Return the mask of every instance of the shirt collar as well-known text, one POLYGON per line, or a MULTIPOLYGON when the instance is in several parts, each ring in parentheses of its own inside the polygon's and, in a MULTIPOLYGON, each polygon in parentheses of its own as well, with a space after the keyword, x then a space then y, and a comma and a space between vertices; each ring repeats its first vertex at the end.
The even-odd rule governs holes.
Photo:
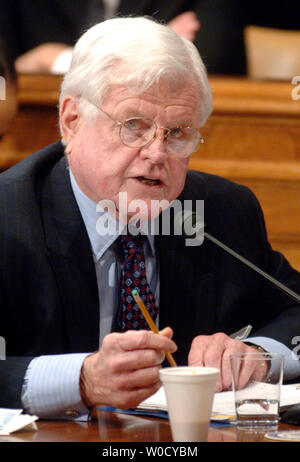
MULTIPOLYGON (((124 234, 124 228, 127 226, 122 224, 111 215, 82 192, 77 183, 71 170, 69 168, 71 184, 75 198, 85 224, 92 248, 93 256, 95 263, 101 258, 106 251, 115 241, 120 234, 124 234), (104 233, 99 232, 101 223, 106 225, 105 226, 108 232, 104 233)), ((153 256, 155 254, 154 239, 154 235, 147 235, 150 250, 153 256)))

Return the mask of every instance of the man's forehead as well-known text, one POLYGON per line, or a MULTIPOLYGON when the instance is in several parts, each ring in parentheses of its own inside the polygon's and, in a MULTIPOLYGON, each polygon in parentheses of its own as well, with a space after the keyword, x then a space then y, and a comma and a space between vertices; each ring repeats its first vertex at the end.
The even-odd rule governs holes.
POLYGON ((198 108, 200 104, 200 97, 198 89, 194 82, 189 82, 189 84, 168 86, 164 84, 154 85, 143 91, 138 92, 135 88, 127 87, 119 85, 115 85, 108 90, 103 104, 104 108, 109 106, 127 111, 132 111, 139 115, 138 111, 141 106, 149 104, 157 105, 163 108, 181 108, 183 112, 195 112, 198 108))

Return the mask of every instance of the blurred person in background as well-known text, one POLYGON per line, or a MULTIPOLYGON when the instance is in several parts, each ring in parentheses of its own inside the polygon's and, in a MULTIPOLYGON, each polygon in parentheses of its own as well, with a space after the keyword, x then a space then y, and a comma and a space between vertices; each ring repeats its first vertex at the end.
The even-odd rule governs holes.
POLYGON ((4 134, 7 133, 16 114, 18 105, 17 100, 17 90, 16 73, 13 64, 12 60, 3 41, 0 39, 0 140, 4 134))
POLYGON ((126 16, 131 15, 148 15, 165 22, 176 32, 183 37, 193 41, 201 26, 194 11, 197 2, 193 0, 188 1, 178 0, 174 2, 158 2, 150 0, 143 0, 134 5, 128 0, 107 0, 99 1, 91 0, 87 1, 77 0, 66 2, 55 0, 44 2, 39 2, 35 0, 24 0, 12 2, 0 0, 0 32, 6 39, 14 55, 16 70, 21 73, 37 73, 41 72, 58 73, 65 73, 69 67, 73 45, 82 33, 92 25, 116 15, 126 16))
POLYGON ((193 41, 203 59, 209 74, 246 75, 246 59, 243 33, 245 26, 250 25, 287 29, 299 29, 300 25, 299 17, 295 13, 299 8, 295 0, 289 0, 282 6, 281 2, 264 1, 260 3, 256 0, 243 2, 236 0, 175 0, 171 2, 166 0, 142 0, 135 2, 128 0, 76 0, 68 1, 54 0, 41 2, 37 0, 16 0, 12 2, 0 0, 0 35, 4 36, 14 57, 17 71, 21 73, 42 72, 64 74, 69 66, 73 46, 82 33, 94 24, 114 16, 150 16, 159 21, 166 23, 180 35, 193 41))

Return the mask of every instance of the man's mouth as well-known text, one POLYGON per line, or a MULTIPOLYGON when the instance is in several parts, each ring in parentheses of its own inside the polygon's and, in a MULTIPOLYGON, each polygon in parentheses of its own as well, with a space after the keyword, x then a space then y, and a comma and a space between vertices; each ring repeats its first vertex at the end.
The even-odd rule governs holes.
POLYGON ((151 186, 158 186, 162 185, 162 181, 156 178, 147 177, 141 176, 137 176, 136 179, 146 185, 151 186))

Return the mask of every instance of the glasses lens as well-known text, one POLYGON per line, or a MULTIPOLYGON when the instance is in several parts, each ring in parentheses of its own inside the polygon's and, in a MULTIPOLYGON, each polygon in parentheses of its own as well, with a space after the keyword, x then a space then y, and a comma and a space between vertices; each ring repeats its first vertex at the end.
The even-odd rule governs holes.
POLYGON ((192 153, 196 151, 200 143, 201 137, 199 131, 193 128, 187 127, 179 127, 171 130, 170 131, 167 138, 167 143, 169 151, 181 157, 189 157, 192 153))
MULTIPOLYGON (((136 148, 142 147, 146 145, 154 139, 157 128, 155 122, 149 119, 138 117, 127 119, 120 127, 120 137, 122 142, 129 147, 136 148)), ((166 141, 169 151, 179 157, 188 157, 197 150, 202 138, 198 130, 190 127, 177 127, 169 130, 166 134, 166 141)))
POLYGON ((125 121, 122 125, 120 131, 120 136, 123 143, 128 146, 133 147, 140 147, 144 146, 154 138, 156 127, 153 121, 148 119, 140 118, 132 118, 125 121))

